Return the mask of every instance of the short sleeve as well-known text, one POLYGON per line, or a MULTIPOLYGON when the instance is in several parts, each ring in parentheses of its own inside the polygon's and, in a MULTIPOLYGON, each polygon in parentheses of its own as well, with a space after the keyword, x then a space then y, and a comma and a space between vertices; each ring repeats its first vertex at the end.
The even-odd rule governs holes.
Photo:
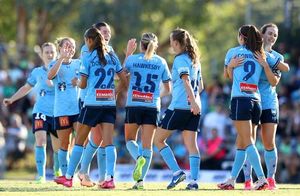
POLYGON ((280 58, 275 56, 276 55, 274 55, 270 53, 266 52, 266 55, 267 59, 266 57, 267 62, 270 66, 272 69, 276 69, 280 61, 280 58))
POLYGON ((183 60, 185 59, 178 57, 177 56, 174 60, 174 61, 173 65, 175 69, 179 75, 180 79, 182 76, 183 75, 190 75, 190 67, 189 67, 190 65, 183 60))
POLYGON ((89 75, 89 60, 87 56, 86 56, 82 58, 81 61, 80 70, 80 74, 86 77, 90 76, 89 75))
POLYGON ((171 80, 171 75, 167 64, 165 60, 164 61, 163 59, 162 64, 164 68, 162 75, 162 81, 165 83, 171 80))
POLYGON ((33 87, 35 86, 37 82, 36 69, 33 69, 28 78, 27 81, 28 84, 33 87))
POLYGON ((226 54, 224 64, 226 68, 230 62, 231 61, 233 52, 232 51, 234 50, 231 49, 229 50, 228 50, 226 54))
POLYGON ((112 61, 116 66, 116 73, 119 73, 123 71, 123 68, 120 62, 118 56, 113 52, 108 53, 110 54, 110 57, 112 61))
POLYGON ((125 62, 125 67, 128 72, 130 72, 130 71, 132 68, 132 60, 133 56, 131 55, 129 56, 128 56, 125 62))

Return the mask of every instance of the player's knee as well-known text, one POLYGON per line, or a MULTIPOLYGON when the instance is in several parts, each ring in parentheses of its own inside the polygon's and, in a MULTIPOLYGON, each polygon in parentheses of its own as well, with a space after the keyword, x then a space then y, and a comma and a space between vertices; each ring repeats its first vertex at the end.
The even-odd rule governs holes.
POLYGON ((37 138, 36 141, 36 145, 39 146, 46 146, 46 139, 44 138, 37 138))
POLYGON ((60 148, 64 150, 68 150, 69 145, 69 141, 61 141, 61 143, 60 148))
POLYGON ((272 150, 276 147, 275 146, 274 142, 265 142, 265 149, 268 150, 272 150))

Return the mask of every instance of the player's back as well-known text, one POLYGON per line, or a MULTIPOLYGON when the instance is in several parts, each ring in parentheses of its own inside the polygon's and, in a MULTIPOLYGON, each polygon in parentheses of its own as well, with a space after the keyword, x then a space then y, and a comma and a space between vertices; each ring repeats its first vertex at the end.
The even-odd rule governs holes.
POLYGON ((160 83, 169 81, 171 76, 166 62, 163 58, 157 55, 154 55, 148 60, 144 58, 144 53, 140 53, 133 55, 129 56, 126 61, 125 66, 127 70, 130 74, 130 80, 127 101, 126 106, 142 106, 156 108, 160 108, 160 96, 159 98, 160 90, 160 83))

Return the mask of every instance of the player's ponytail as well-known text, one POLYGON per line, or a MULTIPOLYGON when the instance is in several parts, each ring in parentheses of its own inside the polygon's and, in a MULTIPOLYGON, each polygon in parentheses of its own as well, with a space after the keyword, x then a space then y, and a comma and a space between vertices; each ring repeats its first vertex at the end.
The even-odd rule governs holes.
POLYGON ((244 42, 246 49, 247 49, 254 53, 258 51, 261 55, 265 55, 265 53, 263 49, 263 42, 262 37, 258 29, 253 25, 245 25, 241 27, 239 31, 239 35, 240 35, 244 38, 244 42))
POLYGON ((141 45, 140 45, 143 50, 145 50, 145 53, 144 58, 147 60, 151 59, 154 54, 156 49, 158 46, 158 40, 156 35, 152 33, 144 33, 142 36, 141 41, 141 45))
POLYGON ((187 52, 189 57, 191 58, 193 65, 194 66, 198 66, 200 65, 199 60, 200 62, 200 56, 198 47, 196 43, 196 40, 191 36, 187 30, 179 28, 177 28, 171 32, 172 39, 178 41, 178 42, 183 50, 183 51, 187 52))
POLYGON ((99 30, 97 28, 93 27, 94 28, 90 28, 86 31, 84 36, 87 38, 92 39, 93 41, 92 51, 95 50, 97 51, 98 58, 102 65, 106 65, 107 63, 107 61, 105 57, 105 53, 107 53, 107 49, 106 46, 105 41, 99 30))

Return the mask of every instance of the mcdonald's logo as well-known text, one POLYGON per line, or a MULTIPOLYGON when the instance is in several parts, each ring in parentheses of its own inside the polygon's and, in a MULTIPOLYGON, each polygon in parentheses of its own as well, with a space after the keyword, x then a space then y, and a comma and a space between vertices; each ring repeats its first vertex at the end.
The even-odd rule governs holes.
POLYGON ((43 120, 35 120, 34 123, 34 129, 39 129, 43 128, 43 120))
POLYGON ((61 127, 69 126, 70 125, 69 120, 70 119, 66 116, 64 117, 59 117, 59 123, 61 127))

